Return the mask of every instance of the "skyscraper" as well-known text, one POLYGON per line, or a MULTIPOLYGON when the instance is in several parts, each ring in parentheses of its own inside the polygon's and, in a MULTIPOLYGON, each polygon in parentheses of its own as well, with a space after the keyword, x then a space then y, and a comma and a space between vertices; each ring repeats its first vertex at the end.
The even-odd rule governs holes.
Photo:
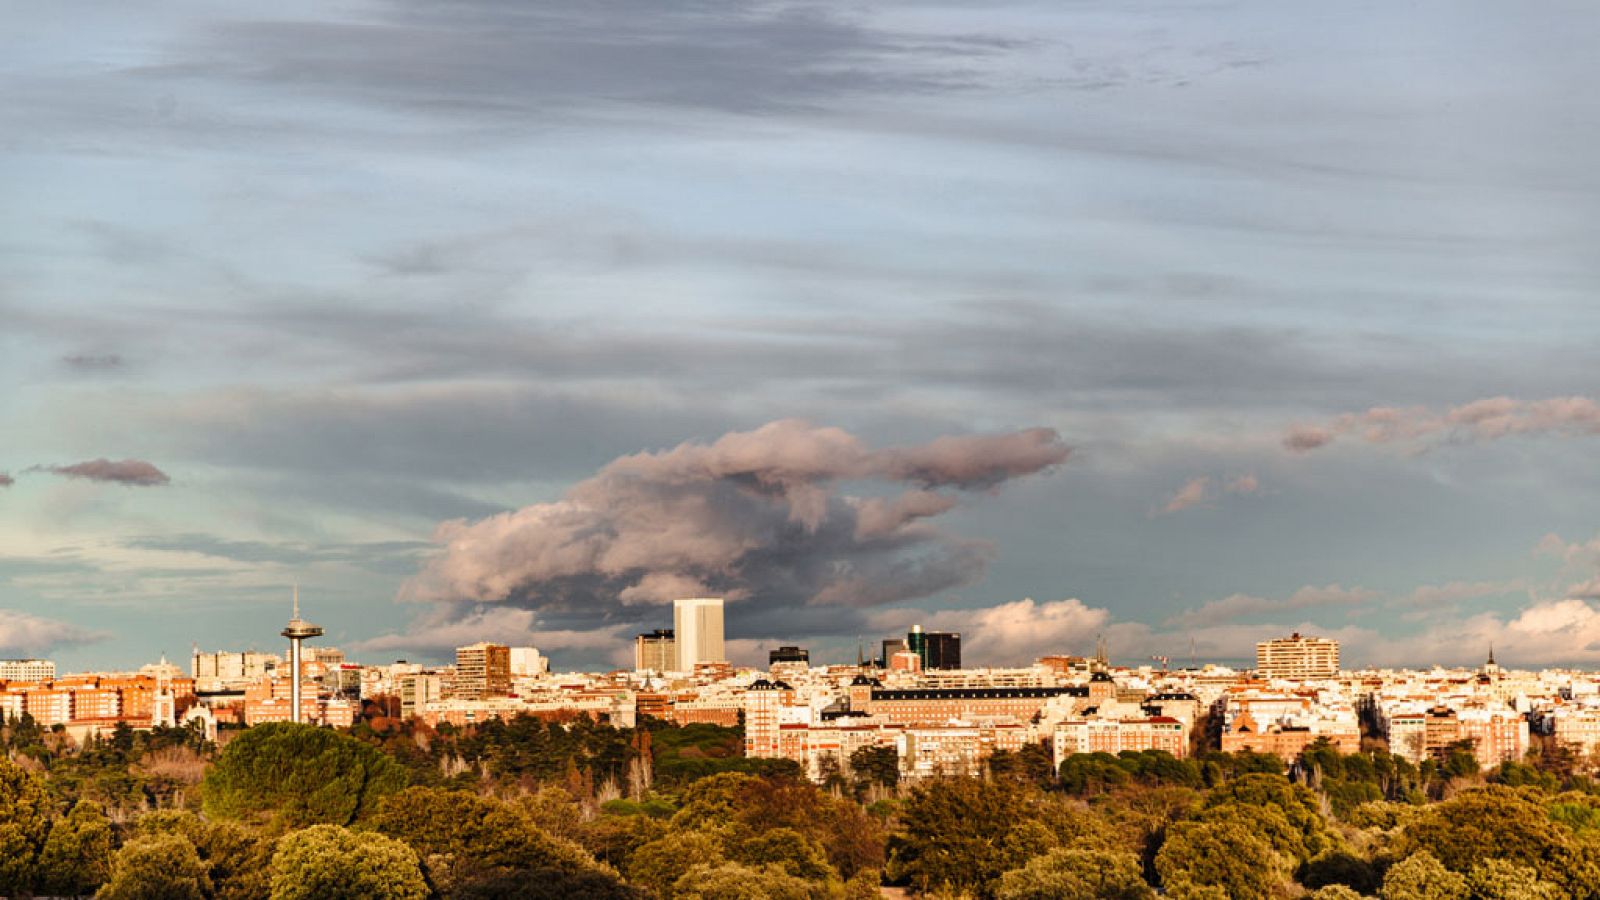
POLYGON ((456 652, 456 678, 454 684, 454 695, 461 699, 479 699, 509 695, 511 679, 510 650, 509 646, 487 643, 478 643, 469 646, 458 648, 456 652))
POLYGON ((677 670, 685 673, 692 672, 696 663, 713 662, 724 662, 723 598, 680 598, 674 601, 674 630, 677 655, 677 670))
POLYGON ((952 632, 925 632, 920 625, 915 625, 908 634, 905 643, 907 649, 920 657, 923 670, 961 669, 960 634, 952 632))

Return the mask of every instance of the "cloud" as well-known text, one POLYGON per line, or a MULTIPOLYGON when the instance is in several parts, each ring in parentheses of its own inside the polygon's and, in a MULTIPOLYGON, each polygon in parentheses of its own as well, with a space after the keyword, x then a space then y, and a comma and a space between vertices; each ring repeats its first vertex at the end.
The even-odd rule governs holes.
POLYGON ((1421 450, 1439 443, 1490 441, 1520 435, 1594 436, 1600 433, 1600 405, 1586 396, 1568 396, 1527 402, 1501 396, 1481 399, 1440 411, 1426 407, 1373 407, 1361 413, 1344 414, 1322 425, 1297 425, 1290 428, 1282 443, 1293 452, 1307 452, 1330 444, 1341 437, 1352 436, 1369 443, 1401 445, 1421 450))
POLYGON ((83 371, 105 371, 119 369, 125 365, 125 361, 120 354, 111 353, 101 354, 73 354, 62 357, 62 363, 72 369, 83 371))
POLYGON ((1223 488, 1227 493, 1248 495, 1258 493, 1262 487, 1258 478, 1254 473, 1247 473, 1229 480, 1223 488))
POLYGON ((1407 606, 1421 609, 1454 608, 1465 601, 1508 594, 1523 589, 1526 585, 1520 581, 1483 581, 1473 582, 1454 581, 1439 585, 1423 585, 1414 589, 1404 602, 1407 606))
POLYGON ((102 458, 74 464, 37 467, 42 471, 47 471, 70 478, 116 483, 131 486, 160 486, 170 483, 170 478, 157 467, 146 461, 130 459, 117 461, 102 458))
POLYGON ((15 481, 14 477, 10 476, 8 473, 0 472, 0 487, 9 487, 13 485, 15 481))
POLYGON ((1070 450, 1048 429, 934 440, 925 444, 872 449, 850 432, 796 420, 781 420, 705 443, 689 442, 665 451, 638 453, 616 459, 557 499, 474 521, 454 520, 440 524, 434 537, 443 547, 401 591, 406 599, 444 604, 499 603, 534 612, 551 627, 603 627, 619 622, 644 622, 661 615, 650 610, 686 593, 722 595, 731 599, 730 624, 771 629, 809 607, 833 608, 834 627, 845 628, 857 620, 851 610, 919 599, 977 580, 994 554, 991 546, 937 529, 930 520, 958 505, 958 496, 994 489, 1006 481, 1051 469, 1067 460, 1070 450), (843 482, 888 492, 863 498, 836 492, 843 482))
POLYGON ((85 644, 105 640, 110 636, 103 632, 90 631, 68 623, 36 616, 18 611, 0 609, 0 652, 12 655, 41 655, 56 647, 85 644))
POLYGON ((1199 607, 1182 613, 1167 620, 1168 625, 1189 628, 1218 624, 1248 617, 1297 610, 1357 606, 1367 603, 1377 596, 1376 592, 1359 588, 1348 589, 1336 584, 1323 587, 1306 586, 1299 589, 1287 598, 1273 599, 1239 593, 1205 603, 1199 607))
MULTIPOLYGON (((1158 514, 1170 514, 1208 503, 1216 496, 1215 480, 1208 476, 1198 476, 1191 479, 1175 491, 1160 510, 1158 514)), ((1227 494, 1248 495, 1258 493, 1260 489, 1259 479, 1253 474, 1248 473, 1226 480, 1220 489, 1227 494)))
POLYGON ((1211 498, 1211 478, 1204 476, 1199 476, 1191 479, 1176 491, 1162 508, 1160 513, 1169 514, 1200 505, 1211 498))
POLYGON ((574 650, 584 651, 610 650, 626 642, 622 626, 576 630, 554 630, 541 628, 536 614, 533 610, 501 606, 475 608, 461 616, 459 612, 440 605, 417 619, 404 632, 392 632, 351 644, 353 652, 369 654, 408 653, 423 657, 451 657, 455 648, 483 641, 492 641, 514 646, 533 646, 548 654, 574 650))

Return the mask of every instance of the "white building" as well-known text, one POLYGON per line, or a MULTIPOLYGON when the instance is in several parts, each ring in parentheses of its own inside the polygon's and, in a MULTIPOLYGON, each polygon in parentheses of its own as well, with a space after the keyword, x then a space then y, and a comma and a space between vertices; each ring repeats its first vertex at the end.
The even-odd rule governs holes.
POLYGON ((510 672, 513 677, 534 677, 547 673, 549 668, 549 661, 534 647, 511 647, 510 652, 510 672))
POLYGON ((1257 676, 1270 679, 1275 678, 1296 680, 1337 678, 1340 669, 1339 644, 1336 640, 1305 636, 1295 633, 1289 637, 1264 641, 1257 643, 1257 676))
POLYGON ((53 661, 37 659, 0 659, 0 681, 47 681, 54 680, 56 676, 56 666, 53 661))
POLYGON ((686 673, 693 672, 696 664, 725 662, 723 617, 724 603, 723 598, 679 598, 674 601, 674 628, 677 657, 677 670, 686 673))

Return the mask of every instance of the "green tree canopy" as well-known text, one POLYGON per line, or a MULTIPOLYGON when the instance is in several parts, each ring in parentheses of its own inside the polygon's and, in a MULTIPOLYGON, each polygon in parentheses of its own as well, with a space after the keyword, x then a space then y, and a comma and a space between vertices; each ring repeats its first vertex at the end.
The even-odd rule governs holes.
POLYGON ((33 883, 38 856, 44 848, 50 829, 49 815, 50 806, 43 784, 39 779, 4 756, 0 756, 0 894, 19 894, 29 892, 33 883))
POLYGON ((1469 896, 1465 877, 1449 870, 1429 852, 1422 851, 1413 854, 1390 868, 1384 879, 1379 896, 1384 900, 1464 900, 1469 896))
POLYGON ((424 900, 429 893, 414 852, 403 843, 374 832, 358 832, 334 825, 317 825, 287 835, 279 843, 271 864, 271 900, 424 900))
POLYGON ((38 861, 36 882, 38 892, 46 894, 76 896, 89 894, 110 878, 113 849, 111 824, 102 810, 93 802, 83 801, 76 804, 66 816, 53 822, 38 861))
POLYGON ((111 879, 96 893, 97 900, 205 900, 212 889, 205 866, 192 843, 178 834, 158 834, 137 837, 123 846, 113 859, 111 879))
POLYGON ((1242 900, 1268 900, 1278 894, 1287 881, 1287 861, 1245 823, 1235 820, 1207 821, 1188 820, 1173 825, 1155 858, 1154 865, 1167 892, 1174 896, 1216 896, 1242 900))
POLYGON ((1138 858, 1126 852, 1059 848, 1031 860, 1023 867, 1005 872, 994 895, 1000 900, 1148 900, 1156 895, 1143 879, 1138 858))
POLYGON ((268 818, 289 829, 315 824, 351 825, 372 815, 382 798, 405 787, 407 777, 404 770, 383 752, 352 737, 324 728, 288 723, 270 723, 251 728, 230 742, 203 781, 204 808, 208 815, 225 818, 268 818))
POLYGON ((727 862, 720 840, 705 832, 689 830, 685 831, 674 830, 661 838, 644 845, 632 854, 628 870, 629 880, 638 885, 649 888, 668 900, 675 896, 676 885, 695 866, 717 867, 727 862))
POLYGON ((813 885, 776 867, 752 867, 731 863, 723 863, 715 866, 702 864, 689 868, 674 886, 672 896, 681 900, 812 900, 818 896, 813 890, 813 885))
POLYGON ((449 891, 480 879, 495 878, 511 872, 553 871, 588 872, 615 877, 575 842, 552 836, 538 827, 524 810, 486 796, 444 789, 413 787, 385 798, 371 822, 376 831, 404 842, 418 854, 430 879, 439 889, 449 891))

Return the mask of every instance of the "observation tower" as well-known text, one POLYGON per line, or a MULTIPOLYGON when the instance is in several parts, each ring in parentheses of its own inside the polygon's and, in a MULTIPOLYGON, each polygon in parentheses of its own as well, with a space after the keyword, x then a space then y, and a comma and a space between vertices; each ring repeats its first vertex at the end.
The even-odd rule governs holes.
POLYGON ((303 640, 321 636, 325 633, 322 627, 301 619, 298 602, 298 587, 294 587, 293 616, 281 633, 282 637, 289 638, 291 651, 291 721, 298 724, 303 721, 302 698, 302 663, 301 644, 303 640))

